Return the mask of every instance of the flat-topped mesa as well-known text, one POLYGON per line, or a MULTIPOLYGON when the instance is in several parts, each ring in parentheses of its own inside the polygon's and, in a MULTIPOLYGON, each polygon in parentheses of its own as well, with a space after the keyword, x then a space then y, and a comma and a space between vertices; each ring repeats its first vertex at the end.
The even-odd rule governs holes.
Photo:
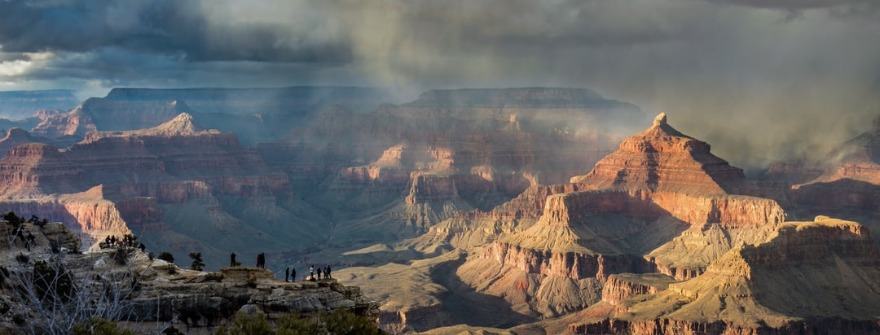
POLYGON ((102 98, 90 98, 81 104, 80 108, 84 114, 89 116, 96 129, 103 131, 120 131, 153 127, 169 120, 180 114, 193 111, 183 101, 174 99, 160 100, 114 100, 102 98))
POLYGON ((572 183, 590 184, 600 188, 647 189, 658 191, 669 191, 702 194, 728 194, 745 178, 742 170, 731 166, 724 160, 710 153, 710 145, 683 134, 669 125, 665 113, 661 113, 655 118, 651 127, 622 141, 618 150, 600 160, 589 174, 571 178, 572 183))

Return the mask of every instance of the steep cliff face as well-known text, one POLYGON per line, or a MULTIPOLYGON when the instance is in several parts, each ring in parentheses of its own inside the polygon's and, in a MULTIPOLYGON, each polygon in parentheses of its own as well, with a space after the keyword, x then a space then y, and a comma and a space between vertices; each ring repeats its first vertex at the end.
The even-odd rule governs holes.
MULTIPOLYGON (((745 182, 741 171, 709 153, 708 145, 679 133, 666 123, 665 116, 661 114, 649 129, 624 141, 620 150, 602 159, 588 176, 572 178, 575 184, 531 188, 517 198, 485 214, 476 213, 471 225, 444 223, 428 235, 434 240, 459 241, 485 235, 465 231, 490 231, 490 217, 526 222, 540 210, 542 214, 531 224, 491 240, 459 270, 463 281, 487 294, 509 297, 516 291, 515 281, 504 279, 510 276, 506 271, 486 272, 491 268, 515 269, 530 276, 539 288, 546 282, 566 282, 572 285, 588 278, 601 285, 613 274, 661 272, 678 279, 687 279, 701 274, 710 263, 738 244, 759 241, 785 219, 785 213, 775 200, 728 194, 724 187, 738 190, 745 182), (481 283, 493 283, 488 287, 481 283)), ((574 304, 564 295, 535 296, 538 292, 522 291, 520 302, 541 313, 553 311, 543 316, 556 316, 554 309, 542 309, 541 304, 557 306, 566 311, 584 308, 595 301, 580 299, 574 304)), ((601 292, 596 289, 591 296, 599 296, 601 292)))
POLYGON ((43 194, 62 193, 72 190, 78 182, 78 178, 82 176, 83 170, 76 163, 72 162, 56 148, 46 144, 36 143, 30 143, 15 147, 9 151, 7 155, 0 160, 0 180, 6 186, 0 193, 1 198, 24 198, 43 194))
POLYGON ((633 297, 646 294, 655 294, 667 289, 670 284, 676 281, 667 275, 653 273, 643 274, 622 273, 609 275, 603 286, 601 296, 603 302, 613 305, 619 305, 624 301, 633 297))
MULTIPOLYGON (((219 260, 227 252, 210 246, 218 240, 241 251, 259 247, 268 250, 273 246, 286 249, 289 243, 303 243, 324 233, 316 213, 293 194, 286 175, 269 169, 256 153, 241 146, 234 135, 202 128, 194 124, 192 115, 182 114, 163 124, 143 130, 89 133, 83 141, 63 150, 42 144, 27 144, 14 148, 7 157, 0 159, 0 178, 8 187, 1 190, 0 196, 7 201, 40 203, 48 196, 71 207, 62 218, 83 229, 84 234, 100 238, 102 234, 127 231, 126 222, 130 220, 146 231, 143 240, 173 250, 204 250, 206 259, 219 260), (258 245, 245 241, 241 236, 264 236, 258 245), (83 210, 96 204, 110 206, 107 210, 83 210), (96 222, 104 222, 113 228, 96 226, 96 222), (96 192, 88 191, 97 185, 101 185, 96 192), (121 210, 113 204, 123 204, 121 210), (86 195, 100 193, 93 198, 86 195)), ((40 208, 32 212, 39 216, 61 215, 58 208, 40 208)))
POLYGON ((6 282, 0 289, 3 293, 0 303, 15 312, 0 314, 0 331, 7 333, 45 332, 46 327, 68 321, 65 317, 79 317, 78 322, 84 321, 93 313, 115 321, 126 321, 125 326, 152 333, 157 323, 198 333, 211 331, 217 326, 230 323, 237 313, 263 314, 270 318, 276 318, 288 313, 307 314, 343 310, 371 319, 379 317, 378 305, 363 294, 358 287, 342 285, 334 279, 324 279, 316 282, 300 281, 287 282, 275 279, 271 270, 251 267, 225 267, 216 272, 193 271, 161 260, 153 260, 145 253, 133 247, 123 254, 115 248, 99 249, 86 253, 52 253, 50 244, 70 251, 78 241, 75 234, 53 222, 41 228, 25 223, 23 228, 34 235, 34 243, 27 249, 17 243, 0 249, 6 282), (53 308, 44 309, 30 301, 18 291, 31 277, 37 261, 44 261, 63 268, 77 289, 74 294, 77 301, 66 304, 57 301, 53 308), (29 262, 12 261, 14 254, 28 255, 29 262), (27 318, 27 323, 15 322, 15 316, 27 318))
POLYGON ((811 329, 822 332, 846 330, 869 333, 880 331, 880 325, 876 321, 880 303, 876 278, 880 271, 877 247, 866 228, 858 223, 818 216, 814 222, 793 222, 782 224, 764 242, 734 248, 713 262, 702 275, 684 282, 670 284, 668 289, 643 299, 632 299, 623 303, 625 311, 606 321, 570 327, 574 333, 596 332, 619 334, 654 334, 704 332, 710 334, 793 334, 811 329))
POLYGON ((5 201, 0 204, 5 211, 13 211, 17 213, 30 213, 54 222, 63 222, 67 228, 76 233, 82 240, 81 248, 86 249, 107 236, 112 235, 119 237, 132 232, 115 203, 103 197, 101 186, 97 186, 85 192, 75 194, 46 196, 32 199, 5 201))

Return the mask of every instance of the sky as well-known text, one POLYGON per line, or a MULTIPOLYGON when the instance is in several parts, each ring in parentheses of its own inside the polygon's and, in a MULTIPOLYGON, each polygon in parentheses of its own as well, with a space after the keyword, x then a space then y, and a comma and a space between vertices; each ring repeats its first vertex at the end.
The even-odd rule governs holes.
POLYGON ((552 86, 589 88, 611 98, 634 103, 649 112, 667 112, 672 125, 713 145, 715 153, 742 166, 759 166, 773 160, 829 150, 842 141, 869 129, 873 119, 880 114, 880 2, 876 0, 312 0, 233 1, 229 0, 0 0, 0 90, 73 88, 81 98, 104 95, 112 87, 271 87, 297 85, 350 85, 388 87, 403 101, 412 100, 422 91, 435 88, 552 86))

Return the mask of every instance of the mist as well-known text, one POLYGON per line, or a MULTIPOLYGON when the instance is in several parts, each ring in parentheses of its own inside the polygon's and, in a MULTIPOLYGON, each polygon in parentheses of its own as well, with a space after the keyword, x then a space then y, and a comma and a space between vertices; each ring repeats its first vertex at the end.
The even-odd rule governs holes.
POLYGON ((518 0, 386 1, 263 1, 256 5, 230 1, 125 1, 103 0, 100 5, 86 6, 66 1, 10 1, 0 3, 0 12, 17 14, 0 24, 0 86, 5 89, 64 88, 80 90, 79 96, 105 92, 113 87, 272 87, 298 85, 347 85, 391 88, 396 102, 415 100, 419 93, 431 89, 545 86, 591 88, 606 97, 635 104, 650 114, 666 111, 672 125, 687 134, 711 143, 714 153, 737 166, 755 170, 779 159, 822 157, 844 141, 870 129, 872 120, 880 114, 880 29, 880 8, 872 1, 709 0, 535 1, 518 0))

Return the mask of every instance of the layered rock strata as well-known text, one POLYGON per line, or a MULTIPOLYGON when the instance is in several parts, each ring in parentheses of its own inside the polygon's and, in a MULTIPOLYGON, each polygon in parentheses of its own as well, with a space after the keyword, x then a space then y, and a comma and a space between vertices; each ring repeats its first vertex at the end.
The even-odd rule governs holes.
POLYGON ((153 128, 130 131, 89 133, 84 141, 62 150, 45 144, 32 143, 15 147, 0 162, 0 179, 6 186, 0 193, 5 206, 30 206, 34 214, 60 220, 82 229, 83 233, 98 240, 114 230, 99 229, 93 222, 103 222, 115 228, 117 233, 125 231, 123 220, 138 225, 127 229, 145 233, 144 240, 156 245, 182 251, 196 249, 204 250, 206 258, 220 260, 226 252, 210 246, 217 241, 225 241, 229 247, 242 251, 258 246, 229 232, 235 231, 250 236, 263 236, 260 248, 274 246, 286 249, 289 243, 304 242, 322 234, 321 221, 313 219, 318 215, 294 195, 285 174, 270 170, 256 153, 241 146, 234 135, 202 128, 194 124, 192 115, 182 114, 169 121, 153 128), (89 206, 108 209, 119 218, 108 221, 101 211, 82 211, 78 209, 89 206))
POLYGON ((218 326, 230 323, 237 313, 262 314, 274 319, 289 313, 304 314, 341 310, 348 310, 359 316, 375 319, 379 316, 378 304, 363 295, 358 287, 341 285, 334 279, 326 279, 315 282, 303 281, 286 282, 274 279, 271 271, 263 268, 243 267, 223 268, 216 272, 206 272, 184 269, 161 260, 152 260, 144 253, 134 247, 123 253, 114 247, 87 253, 53 254, 50 247, 52 243, 62 250, 73 250, 78 242, 76 237, 59 224, 49 224, 41 228, 26 223, 23 228, 36 236, 29 250, 18 244, 0 250, 3 255, 4 277, 9 285, 4 285, 0 290, 5 291, 0 304, 15 311, 0 315, 0 327, 4 332, 17 333, 29 330, 43 331, 48 322, 58 322, 67 309, 57 308, 47 313, 59 313, 59 320, 40 314, 42 310, 13 292, 18 286, 16 279, 32 272, 33 263, 42 260, 64 267, 77 287, 76 295, 88 304, 79 313, 102 312, 113 321, 125 321, 125 326, 145 333, 155 329, 157 324, 197 333, 206 332, 218 326), (28 262, 14 261, 11 254, 27 255, 28 262), (14 315, 26 318, 30 323, 16 323, 14 315), (120 297, 120 302, 106 299, 107 295, 120 297))
MULTIPOLYGON (((527 227, 516 229, 481 248, 459 271, 464 281, 488 294, 503 296, 513 304, 524 303, 548 317, 584 308, 594 303, 600 292, 584 295, 538 295, 546 284, 561 283, 577 288, 583 280, 592 280, 600 287, 612 274, 661 272, 678 279, 686 279, 701 274, 709 263, 736 245, 761 239, 785 219, 785 213, 775 201, 756 197, 729 194, 727 190, 738 189, 746 183, 742 171, 710 153, 708 145, 680 133, 666 123, 666 115, 660 114, 649 129, 623 141, 619 150, 600 160, 587 176, 571 178, 575 185, 537 188, 496 209, 492 213, 513 212, 517 218, 534 217, 535 210, 542 209, 542 215, 527 227), (520 290, 516 280, 509 279, 513 273, 530 278, 538 289, 533 292, 520 290), (480 283, 487 280, 493 283, 489 288, 480 283), (690 256, 686 261, 679 260, 683 255, 690 256), (506 271, 488 270, 498 268, 506 271)), ((490 227, 485 214, 483 223, 464 228, 478 231, 490 227)), ((431 235, 437 240, 439 231, 431 235)))
POLYGON ((779 226, 768 239, 755 245, 744 245, 731 250, 713 262, 704 274, 685 282, 670 284, 668 289, 643 299, 631 299, 624 304, 626 312, 604 321, 570 327, 573 333, 656 334, 701 332, 709 334, 794 334, 806 331, 833 331, 860 333, 875 333, 880 331, 880 325, 877 321, 880 299, 876 278, 880 273, 877 247, 866 228, 858 223, 818 216, 814 222, 789 222, 779 226))

